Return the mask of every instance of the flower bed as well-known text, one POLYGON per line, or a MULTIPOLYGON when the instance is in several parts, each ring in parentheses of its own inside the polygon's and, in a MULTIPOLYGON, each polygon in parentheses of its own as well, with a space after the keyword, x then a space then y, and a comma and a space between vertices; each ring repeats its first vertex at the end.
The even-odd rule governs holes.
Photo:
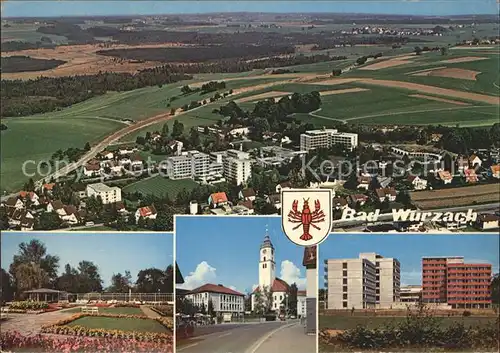
POLYGON ((173 306, 171 305, 160 305, 158 306, 151 306, 150 309, 162 316, 173 316, 173 306))
POLYGON ((119 307, 125 307, 136 308, 140 308, 140 305, 139 304, 129 303, 116 303, 118 304, 114 304, 113 306, 118 308, 119 307))
POLYGON ((16 302, 13 302, 9 307, 9 309, 19 310, 23 310, 27 311, 30 310, 37 311, 47 309, 49 308, 49 304, 46 302, 21 301, 20 301, 16 302))
POLYGON ((170 353, 173 351, 171 342, 167 343, 163 342, 147 342, 130 339, 125 339, 119 340, 107 338, 91 338, 81 337, 63 338, 65 339, 40 335, 32 336, 24 336, 17 332, 0 332, 0 345, 1 351, 18 350, 42 352, 55 352, 68 353, 77 351, 83 353, 108 352, 121 352, 119 353, 132 352, 170 353))
POLYGON ((132 315, 110 314, 91 314, 81 313, 59 321, 55 324, 42 326, 41 332, 49 334, 59 334, 76 336, 91 337, 117 338, 124 339, 133 339, 137 341, 146 342, 155 341, 168 343, 172 343, 173 319, 171 318, 160 317, 152 318, 145 315, 132 315), (85 316, 96 317, 117 318, 151 320, 155 320, 172 332, 167 333, 133 332, 118 330, 94 329, 81 326, 68 326, 68 324, 85 316))

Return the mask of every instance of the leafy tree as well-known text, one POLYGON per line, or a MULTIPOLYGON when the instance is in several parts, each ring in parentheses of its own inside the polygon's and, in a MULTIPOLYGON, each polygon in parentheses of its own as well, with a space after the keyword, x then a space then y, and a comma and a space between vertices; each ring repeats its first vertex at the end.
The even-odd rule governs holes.
POLYGON ((90 143, 88 142, 87 142, 84 147, 85 152, 86 151, 90 151, 91 147, 90 143))
POLYGON ((10 266, 9 271, 13 278, 16 288, 21 292, 35 288, 40 288, 43 286, 47 286, 51 287, 57 278, 57 271, 59 264, 59 257, 47 254, 47 250, 44 244, 38 240, 34 239, 28 243, 22 242, 19 246, 18 254, 14 255, 13 260, 10 266))
POLYGON ((494 275, 490 286, 492 303, 497 305, 500 304, 500 274, 498 273, 494 275))
POLYGON ((214 309, 213 303, 211 297, 208 302, 207 308, 207 312, 211 317, 215 317, 216 313, 214 309))
POLYGON ((416 55, 421 55, 423 50, 418 46, 417 45, 414 49, 416 55))
POLYGON ((173 126, 172 133, 172 137, 174 138, 178 138, 181 136, 182 136, 184 129, 184 125, 177 120, 175 120, 173 126))
POLYGON ((9 229, 9 220, 5 207, 0 207, 0 230, 5 230, 9 229))
POLYGON ((259 290, 255 291, 254 296, 254 312, 259 315, 264 315, 265 313, 265 300, 264 296, 262 292, 259 287, 259 290))
POLYGON ((169 128, 168 123, 165 123, 162 128, 162 132, 161 133, 162 137, 168 137, 170 130, 169 132, 169 128))
POLYGON ((5 271, 2 267, 0 270, 0 283, 1 287, 0 294, 0 303, 8 302, 14 300, 15 290, 12 278, 7 271, 5 271))
POLYGON ((198 128, 193 127, 190 131, 190 136, 189 141, 193 148, 197 148, 200 146, 201 142, 199 133, 197 129, 198 128))
POLYGON ((65 292, 76 293, 79 289, 79 282, 80 280, 78 271, 74 268, 72 268, 69 264, 65 264, 65 272, 61 276, 57 278, 55 286, 58 290, 67 291, 65 292))
POLYGON ((136 283, 136 288, 137 292, 143 293, 147 293, 168 292, 169 282, 168 278, 167 273, 159 269, 155 268, 149 268, 139 271, 135 285, 136 283))
POLYGON ((125 275, 120 274, 122 273, 113 274, 113 275, 111 279, 111 285, 107 290, 107 291, 117 293, 128 293, 130 288, 132 287, 130 271, 125 271, 125 275))
POLYGON ((78 268, 79 274, 79 292, 83 293, 94 292, 101 292, 103 288, 102 285, 102 280, 100 276, 98 267, 93 262, 84 260, 79 262, 78 268))

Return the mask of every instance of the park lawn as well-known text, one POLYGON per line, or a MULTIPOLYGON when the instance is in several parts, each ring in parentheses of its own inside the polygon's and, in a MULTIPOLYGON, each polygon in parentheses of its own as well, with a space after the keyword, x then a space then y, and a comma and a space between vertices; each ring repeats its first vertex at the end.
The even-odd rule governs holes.
MULTIPOLYGON (((319 315, 319 328, 324 329, 347 330, 356 328, 359 325, 372 329, 386 325, 395 325, 407 319, 404 317, 390 317, 352 316, 341 316, 327 315, 329 316, 319 315)), ((461 323, 466 326, 485 326, 493 324, 495 322, 495 318, 489 317, 441 317, 441 326, 446 327, 450 326, 456 323, 461 323)))
MULTIPOLYGON (((99 309, 99 313, 111 314, 130 315, 144 315, 144 314, 140 308, 128 307, 100 307, 99 309)), ((81 311, 81 307, 77 307, 67 310, 63 311, 65 312, 70 313, 80 313, 81 311)), ((88 305, 91 306, 93 305, 88 305)))
POLYGON ((171 198, 175 198, 182 189, 186 189, 189 193, 193 189, 199 184, 190 179, 176 180, 172 180, 162 176, 158 175, 148 179, 139 181, 135 183, 129 185, 122 189, 122 192, 131 193, 138 192, 144 195, 166 196, 167 195, 171 198))
POLYGON ((115 318, 92 316, 86 316, 68 323, 67 326, 82 326, 91 329, 119 330, 124 331, 149 332, 162 333, 169 332, 169 330, 154 319, 121 318, 115 318))
MULTIPOLYGON (((20 118, 5 118, 1 121, 9 128, 1 132, 1 147, 2 151, 1 160, 2 167, 1 174, 1 193, 19 190, 30 176, 24 174, 22 168, 24 161, 34 161, 38 163, 44 160, 49 160, 53 153, 60 148, 64 150, 70 147, 83 148, 87 142, 97 142, 122 126, 118 121, 84 118, 62 119, 46 119, 42 117, 24 117, 20 118)), ((36 172, 36 163, 26 164, 26 174, 36 172)), ((33 179, 39 179, 43 176, 36 175, 33 179)), ((41 173, 47 173, 44 169, 41 173)))

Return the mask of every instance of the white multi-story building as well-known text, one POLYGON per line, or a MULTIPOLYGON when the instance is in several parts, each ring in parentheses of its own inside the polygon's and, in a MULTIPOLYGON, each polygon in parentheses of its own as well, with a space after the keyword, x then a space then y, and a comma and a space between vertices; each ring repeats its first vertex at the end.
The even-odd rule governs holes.
POLYGON ((87 185, 86 190, 87 197, 101 197, 103 204, 109 204, 119 202, 122 200, 121 193, 121 189, 118 187, 110 187, 102 183, 91 184, 87 185))
POLYGON ((328 309, 349 309, 353 308, 358 309, 373 308, 377 307, 382 308, 390 308, 392 304, 400 301, 400 265, 397 259, 389 258, 385 258, 375 253, 361 253, 357 259, 331 259, 325 260, 325 286, 328 294, 327 303, 328 309))
POLYGON ((347 133, 339 132, 335 129, 324 129, 320 130, 310 130, 300 135, 300 151, 308 151, 312 149, 321 148, 328 148, 334 145, 339 144, 345 146, 347 149, 352 150, 358 146, 358 134, 352 133, 347 133))
POLYGON ((167 157, 167 176, 171 179, 175 180, 180 179, 188 179, 192 177, 191 158, 185 154, 180 156, 167 157))
POLYGON ((300 318, 305 317, 306 315, 306 300, 307 298, 306 291, 298 291, 297 294, 297 317, 300 318))
POLYGON ((376 274, 376 304, 381 308, 390 308, 392 304, 400 301, 400 265, 399 260, 392 258, 387 258, 375 253, 361 253, 359 256, 368 260, 375 264, 376 274))
POLYGON ((204 178, 209 175, 210 156, 195 150, 184 153, 184 154, 177 156, 167 157, 167 164, 166 168, 168 177, 174 180, 179 179, 200 178, 204 178))
POLYGON ((225 156, 221 159, 223 159, 223 168, 224 176, 229 182, 234 182, 238 185, 245 184, 248 180, 251 174, 251 161, 249 153, 237 150, 231 149, 232 150, 227 150, 225 156))
POLYGON ((195 305, 199 307, 204 306, 206 311, 208 312, 209 302, 212 302, 213 309, 217 313, 231 313, 236 316, 244 313, 244 294, 238 292, 232 289, 225 287, 221 284, 216 285, 212 284, 206 284, 189 292, 185 297, 191 301, 195 305))

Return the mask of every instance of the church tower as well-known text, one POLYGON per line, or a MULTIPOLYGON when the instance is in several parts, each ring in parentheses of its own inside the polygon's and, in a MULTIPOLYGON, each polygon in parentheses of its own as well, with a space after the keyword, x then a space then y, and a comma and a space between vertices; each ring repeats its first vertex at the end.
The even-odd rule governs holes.
POLYGON ((267 227, 266 228, 266 234, 263 242, 260 247, 259 275, 259 288, 267 287, 269 289, 271 288, 275 279, 275 254, 274 247, 269 237, 267 227))

